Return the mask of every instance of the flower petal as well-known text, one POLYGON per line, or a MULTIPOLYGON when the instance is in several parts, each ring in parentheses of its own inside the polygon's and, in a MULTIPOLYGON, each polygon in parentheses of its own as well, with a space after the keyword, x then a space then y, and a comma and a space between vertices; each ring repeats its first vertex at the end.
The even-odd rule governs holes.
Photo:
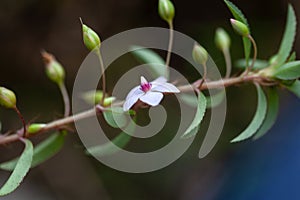
POLYGON ((126 98, 126 100, 132 97, 133 96, 139 95, 140 94, 144 94, 144 93, 140 88, 140 86, 138 86, 134 87, 133 89, 131 89, 126 98))
POLYGON ((157 106, 161 101, 163 97, 163 94, 159 92, 154 92, 150 91, 148 92, 144 95, 140 97, 140 100, 143 102, 152 106, 157 106))
POLYGON ((181 91, 178 89, 173 84, 167 83, 161 83, 163 84, 156 85, 151 88, 151 91, 155 92, 159 92, 174 93, 178 93, 181 91))
POLYGON ((167 79, 165 77, 161 76, 151 82, 152 84, 165 83, 167 82, 167 79))
POLYGON ((142 90, 141 91, 139 86, 138 86, 134 88, 129 92, 129 93, 126 98, 125 103, 123 105, 123 109, 124 111, 128 111, 138 100, 139 98, 145 94, 142 90))

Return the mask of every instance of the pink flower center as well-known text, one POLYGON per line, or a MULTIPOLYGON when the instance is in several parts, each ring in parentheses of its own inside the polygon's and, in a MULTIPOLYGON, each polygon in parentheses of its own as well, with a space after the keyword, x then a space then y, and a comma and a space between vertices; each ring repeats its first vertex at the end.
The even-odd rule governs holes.
POLYGON ((152 85, 151 83, 144 83, 140 85, 140 89, 144 92, 146 93, 147 92, 151 89, 152 85))

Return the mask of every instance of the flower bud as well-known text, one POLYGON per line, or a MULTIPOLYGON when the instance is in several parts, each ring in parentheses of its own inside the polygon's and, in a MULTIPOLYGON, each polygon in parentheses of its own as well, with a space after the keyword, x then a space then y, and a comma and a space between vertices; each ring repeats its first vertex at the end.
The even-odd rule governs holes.
POLYGON ((247 37, 250 33, 249 29, 248 29, 247 25, 246 25, 243 23, 239 21, 232 19, 230 19, 231 24, 234 30, 239 34, 244 37, 247 37))
POLYGON ((55 58, 52 54, 50 54, 48 53, 44 51, 41 53, 44 60, 44 62, 46 66, 46 74, 50 80, 58 84, 58 85, 63 83, 64 82, 65 74, 64 68, 62 66, 55 58))
POLYGON ((208 54, 206 50, 200 45, 199 44, 195 44, 193 49, 192 56, 194 60, 197 64, 201 64, 203 65, 207 62, 208 58, 208 54))
POLYGON ((228 50, 230 48, 230 44, 231 44, 230 38, 226 31, 224 29, 220 28, 219 27, 216 31, 215 40, 216 46, 222 51, 228 50))
POLYGON ((116 97, 111 96, 113 97, 108 97, 104 99, 103 106, 108 106, 112 104, 114 100, 115 102, 116 98, 116 97))
POLYGON ((38 132, 46 126, 46 124, 39 123, 35 123, 30 125, 29 126, 27 130, 29 134, 34 134, 38 132))
POLYGON ((173 20, 175 14, 175 10, 174 6, 170 0, 159 0, 158 10, 159 12, 160 17, 169 23, 173 20))
POLYGON ((0 87, 0 105, 1 105, 7 108, 14 108, 16 105, 16 97, 13 91, 10 90, 3 87, 0 87))
POLYGON ((101 43, 100 39, 96 32, 89 27, 87 26, 81 21, 82 26, 83 38, 84 43, 88 50, 92 51, 93 50, 96 48, 99 48, 101 43))

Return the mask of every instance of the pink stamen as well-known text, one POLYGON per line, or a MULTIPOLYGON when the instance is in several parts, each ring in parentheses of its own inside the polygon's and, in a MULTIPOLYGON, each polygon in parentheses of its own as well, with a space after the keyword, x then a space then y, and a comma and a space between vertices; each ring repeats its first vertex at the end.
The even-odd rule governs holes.
POLYGON ((151 89, 152 85, 153 84, 146 82, 148 83, 144 83, 140 85, 140 89, 144 92, 146 93, 147 92, 151 89))

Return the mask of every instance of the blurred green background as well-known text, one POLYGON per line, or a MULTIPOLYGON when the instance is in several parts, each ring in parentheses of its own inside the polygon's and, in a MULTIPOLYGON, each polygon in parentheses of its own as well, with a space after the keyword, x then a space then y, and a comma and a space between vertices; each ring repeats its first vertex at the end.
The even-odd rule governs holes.
MULTIPOLYGON (((240 86, 228 89, 227 97, 228 105, 227 119, 222 136, 213 151, 205 158, 200 160, 197 156, 204 135, 200 132, 189 150, 178 161, 159 171, 143 174, 129 174, 113 170, 86 156, 83 151, 84 148, 76 134, 70 133, 63 151, 47 162, 31 171, 19 189, 13 194, 2 199, 75 199, 122 199, 126 200, 143 199, 255 199, 300 199, 300 194, 294 186, 300 184, 299 169, 299 150, 293 147, 299 146, 299 124, 297 118, 300 108, 300 104, 293 96, 282 91, 280 117, 275 127, 263 138, 256 142, 246 142, 239 144, 230 144, 229 140, 246 127, 254 113, 256 93, 252 86, 240 86)), ((98 32, 103 40, 115 34, 133 28, 151 26, 166 27, 166 23, 159 18, 157 11, 157 0, 132 0, 128 1, 116 0, 93 0, 89 1, 77 0, 27 0, 23 1, 11 0, 1 0, 0 5, 0 67, 0 85, 14 90, 17 94, 19 107, 27 120, 48 121, 60 117, 63 109, 60 94, 55 85, 46 78, 40 52, 43 49, 53 53, 64 66, 67 73, 67 86, 71 94, 74 79, 78 69, 88 52, 83 44, 79 16, 88 25, 98 32)), ((214 32, 217 27, 224 27, 232 35, 232 59, 242 58, 243 54, 241 39, 230 29, 229 19, 231 15, 222 0, 201 1, 189 0, 175 1, 176 15, 174 23, 175 29, 190 36, 206 47, 222 72, 224 63, 222 55, 214 46, 214 32)), ((252 28, 252 33, 258 44, 260 58, 267 58, 276 53, 283 32, 288 1, 233 0, 247 17, 252 28)), ((21 126, 14 112, 0 108, 0 117, 4 131, 21 126)), ((6 160, 17 154, 21 148, 18 144, 12 144, 0 148, 0 161, 6 160)), ((121 75, 118 68, 123 62, 117 61, 110 69, 110 74, 121 75)), ((291 0, 298 18, 300 17, 300 0, 291 0)), ((300 55, 300 37, 297 36, 294 50, 300 55)), ((0 171, 0 180, 2 184, 9 173, 0 171)), ((171 65, 179 69, 181 62, 175 58, 171 65)), ((188 75, 188 67, 179 70, 188 75)), ((116 77, 111 77, 109 81, 114 81, 116 77)))

